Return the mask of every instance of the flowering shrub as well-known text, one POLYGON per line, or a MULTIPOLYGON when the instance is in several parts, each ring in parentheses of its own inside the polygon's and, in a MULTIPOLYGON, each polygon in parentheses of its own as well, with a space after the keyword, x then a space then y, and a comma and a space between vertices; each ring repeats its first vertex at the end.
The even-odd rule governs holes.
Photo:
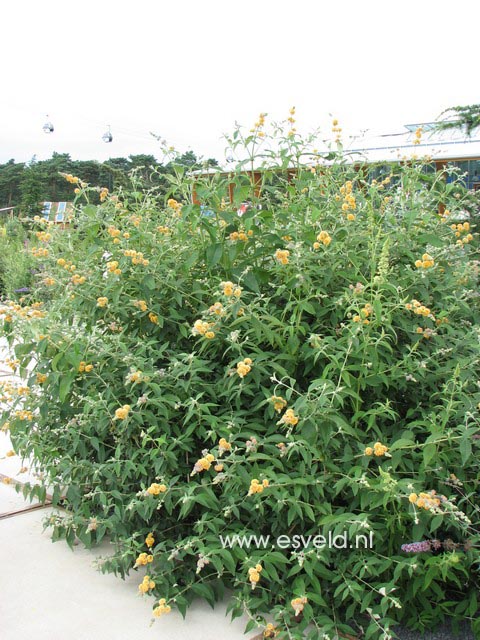
POLYGON ((0 420, 24 458, 33 457, 44 484, 26 489, 41 498, 51 486, 54 503, 66 508, 49 521, 54 539, 79 537, 88 547, 109 536, 116 550, 101 566, 118 574, 138 570, 140 594, 153 594, 154 618, 177 608, 183 613, 198 595, 213 604, 230 588, 232 615, 250 615, 249 629, 261 627, 266 638, 389 637, 396 622, 421 630, 447 619, 470 619, 478 632, 479 576, 479 361, 477 229, 471 219, 467 226, 462 204, 467 195, 460 184, 444 184, 440 175, 425 175, 421 161, 394 166, 382 178, 368 179, 366 167, 356 167, 342 155, 340 126, 334 124, 335 140, 327 164, 296 134, 292 109, 286 134, 280 126, 268 137, 264 113, 248 136, 237 130, 230 143, 235 150, 243 143, 253 160, 259 148, 270 165, 261 173, 261 186, 243 161, 229 179, 172 174, 170 199, 162 203, 151 193, 103 193, 100 206, 87 204, 92 187, 78 185, 76 217, 68 230, 47 229, 39 220, 36 293, 18 303, 5 302, 0 310, 5 332, 15 347, 15 367, 25 376, 25 387, 2 389, 13 409, 0 420), (317 537, 344 534, 350 542, 362 535, 373 543, 322 548, 317 537), (225 536, 271 536, 266 545, 224 544, 225 536), (291 548, 272 547, 279 535, 296 541, 291 548), (239 218, 237 208, 249 197, 253 205, 239 218), (226 198, 227 182, 233 183, 233 202, 226 198), (192 186, 203 205, 192 204, 192 186))

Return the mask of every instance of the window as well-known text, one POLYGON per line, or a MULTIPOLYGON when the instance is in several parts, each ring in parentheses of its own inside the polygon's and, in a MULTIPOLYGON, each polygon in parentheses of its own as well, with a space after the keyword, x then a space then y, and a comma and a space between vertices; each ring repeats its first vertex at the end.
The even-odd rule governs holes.
POLYGON ((49 220, 51 210, 52 206, 52 202, 44 202, 43 208, 42 210, 42 214, 41 214, 44 219, 49 220))
POLYGON ((55 218, 55 222, 59 223, 64 221, 65 215, 66 206, 67 202, 59 202, 55 218))
POLYGON ((480 190, 480 160, 469 160, 469 188, 476 190, 480 190))

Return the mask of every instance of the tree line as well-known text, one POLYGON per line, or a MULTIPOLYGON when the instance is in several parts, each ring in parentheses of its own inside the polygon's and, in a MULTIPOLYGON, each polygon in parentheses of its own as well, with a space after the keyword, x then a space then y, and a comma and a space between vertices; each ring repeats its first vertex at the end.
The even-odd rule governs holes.
MULTIPOLYGON (((0 208, 15 207, 25 214, 37 213, 43 201, 71 201, 73 197, 72 186, 59 174, 63 173, 72 174, 89 184, 106 187, 111 191, 121 186, 130 186, 132 171, 141 178, 143 184, 148 188, 156 188, 160 193, 169 191, 166 176, 171 170, 171 162, 162 164, 152 155, 141 154, 124 157, 112 158, 104 162, 73 160, 68 153, 54 153, 50 159, 38 161, 35 157, 27 163, 19 163, 12 159, 0 166, 0 208)), ((193 169, 218 165, 217 160, 211 159, 202 162, 191 150, 176 158, 175 163, 193 169)))

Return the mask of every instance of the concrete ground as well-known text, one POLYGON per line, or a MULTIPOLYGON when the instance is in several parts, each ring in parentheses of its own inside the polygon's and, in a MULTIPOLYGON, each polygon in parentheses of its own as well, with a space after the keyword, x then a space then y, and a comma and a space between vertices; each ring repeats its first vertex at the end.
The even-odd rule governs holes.
MULTIPOLYGON (((100 550, 89 551, 77 545, 73 551, 63 542, 52 543, 48 533, 43 531, 42 521, 53 511, 49 506, 2 517, 2 513, 26 506, 13 487, 2 484, 0 494, 0 639, 5 640, 18 640, 19 636, 38 640, 144 640, 152 639, 171 640, 210 640, 217 638, 244 640, 252 635, 244 636, 245 620, 237 619, 231 623, 225 612, 227 604, 219 605, 213 610, 203 602, 194 603, 188 612, 185 621, 176 610, 158 619, 150 627, 153 598, 138 595, 138 586, 144 574, 134 572, 124 581, 110 574, 102 574, 92 566, 100 550)), ((100 551, 103 556, 109 552, 105 545, 100 551)))

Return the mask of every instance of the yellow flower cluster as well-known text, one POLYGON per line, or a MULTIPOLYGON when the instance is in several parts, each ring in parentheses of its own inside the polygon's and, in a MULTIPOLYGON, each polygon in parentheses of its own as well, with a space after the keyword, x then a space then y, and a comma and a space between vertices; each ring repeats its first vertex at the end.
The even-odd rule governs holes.
POLYGON ((43 231, 40 231, 35 234, 38 240, 39 240, 42 242, 48 242, 50 239, 51 241, 51 234, 47 232, 43 231))
POLYGON ((334 133, 336 137, 335 136, 335 140, 337 143, 341 141, 341 136, 342 128, 339 127, 339 123, 338 119, 334 118, 332 122, 332 133, 334 133))
POLYGON ((120 275, 122 272, 120 268, 119 269, 119 265, 118 261, 114 260, 107 263, 107 271, 116 275, 120 275))
POLYGON ((293 409, 287 409, 279 422, 293 426, 294 426, 299 423, 299 419, 295 414, 293 409))
POLYGON ((131 215, 129 218, 130 222, 137 228, 138 228, 142 220, 142 217, 137 215, 131 215))
POLYGON ((265 630, 263 632, 263 638, 265 639, 269 639, 277 637, 279 632, 277 628, 271 623, 267 623, 265 630))
POLYGON ((146 301, 142 300, 137 300, 133 302, 133 305, 141 311, 144 312, 148 309, 146 301))
POLYGON ((212 313, 219 316, 223 316, 225 314, 225 310, 221 302, 215 302, 214 304, 210 306, 209 311, 209 313, 212 313))
POLYGON ((304 608, 304 605, 307 604, 308 600, 306 597, 298 597, 296 598, 291 600, 291 605, 294 610, 296 616, 300 615, 304 608))
POLYGON ((37 373, 36 376, 36 380, 37 384, 44 384, 47 380, 47 374, 39 373, 37 373))
POLYGON ((70 261, 68 261, 63 258, 59 258, 58 260, 57 258, 57 265, 62 267, 63 268, 68 271, 74 272, 76 270, 76 266, 70 261))
POLYGON ((100 190, 99 196, 100 202, 104 202, 106 199, 109 193, 109 192, 108 188, 104 187, 103 186, 100 190))
POLYGON ((226 439, 222 437, 219 441, 219 457, 220 457, 226 452, 231 451, 232 445, 226 439))
POLYGON ((45 286, 54 286, 56 283, 55 279, 50 277, 45 277, 47 278, 44 278, 43 282, 45 286))
POLYGON ((284 265, 288 264, 290 252, 287 250, 277 249, 275 253, 275 257, 277 261, 283 265, 284 265))
POLYGON ((254 567, 252 567, 248 569, 248 574, 250 583, 253 591, 257 585, 257 584, 260 580, 260 574, 263 568, 261 564, 258 564, 254 567))
POLYGON ((148 315, 148 317, 151 323, 156 324, 158 324, 158 315, 152 312, 151 311, 148 315))
POLYGON ((262 493, 264 489, 268 487, 269 483, 268 479, 264 479, 261 484, 260 484, 258 479, 252 479, 250 485, 248 493, 248 496, 258 493, 262 493))
POLYGON ((40 248, 33 247, 31 250, 32 255, 37 258, 46 257, 48 257, 49 253, 49 249, 38 247, 40 248))
POLYGON ((283 397, 279 396, 271 396, 270 401, 273 402, 274 408, 275 411, 280 412, 287 406, 287 402, 283 397))
POLYGON ((240 241, 247 242, 249 238, 249 237, 253 236, 253 232, 254 231, 250 230, 246 232, 242 231, 235 231, 229 234, 229 239, 233 241, 240 241))
POLYGON ((20 363, 18 359, 15 359, 13 360, 7 357, 4 362, 11 370, 15 372, 17 370, 20 363))
POLYGON ((429 339, 434 335, 434 331, 432 329, 428 328, 423 329, 422 327, 417 327, 416 329, 416 333, 420 335, 421 334, 424 338, 429 339))
POLYGON ((182 207, 181 203, 172 198, 169 198, 167 202, 167 206, 171 209, 179 216, 181 215, 181 211, 182 207))
POLYGON ((465 231, 469 231, 470 229, 470 224, 467 220, 466 222, 457 224, 452 224, 451 227, 456 233, 455 234, 458 238, 462 232, 465 231))
POLYGON ((97 298, 97 307, 102 308, 106 307, 107 306, 109 301, 107 297, 103 297, 103 296, 97 298))
POLYGON ((157 227, 157 231, 160 233, 164 235, 170 234, 171 232, 172 231, 168 228, 170 227, 160 225, 160 226, 157 227))
POLYGON ((331 244, 332 239, 328 232, 326 231, 320 231, 320 232, 317 236, 317 241, 313 243, 313 248, 317 251, 320 247, 320 243, 324 245, 325 246, 329 246, 330 242, 331 244))
POLYGON ((382 205, 382 211, 386 205, 392 200, 392 196, 386 196, 383 198, 382 205))
POLYGON ((470 231, 470 226, 469 222, 463 222, 465 223, 453 224, 451 225, 451 229, 455 231, 455 235, 458 239, 456 243, 460 247, 467 244, 473 240, 473 236, 470 232, 461 239, 461 233, 470 231))
POLYGON ((92 371, 94 367, 93 366, 92 364, 88 364, 84 361, 81 361, 78 367, 78 371, 81 373, 86 372, 88 373, 92 371))
MULTIPOLYGON (((343 196, 342 211, 345 213, 352 210, 356 210, 356 201, 355 197, 352 192, 353 188, 353 185, 351 181, 346 181, 346 183, 340 188, 340 192, 343 196)), ((352 221, 355 220, 355 214, 351 213, 347 215, 347 219, 352 221)))
POLYGON ((16 454, 14 450, 11 450, 7 451, 5 455, 7 456, 5 457, 14 457, 16 454))
POLYGON ((84 284, 86 280, 85 276, 81 276, 77 274, 74 274, 71 278, 71 282, 75 285, 79 285, 84 284))
POLYGON ((171 609, 170 605, 166 605, 166 601, 165 598, 161 598, 158 605, 153 611, 153 615, 156 617, 160 617, 161 615, 170 613, 171 609))
POLYGON ((296 121, 294 117, 295 115, 296 109, 294 106, 290 108, 289 113, 290 114, 287 120, 290 124, 291 128, 289 132, 287 134, 288 137, 292 137, 296 132, 296 127, 295 129, 294 125, 296 121))
POLYGON ((153 555, 144 552, 140 554, 136 560, 134 567, 135 568, 139 566, 145 566, 148 564, 153 562, 153 555))
POLYGON ((107 231, 110 236, 115 239, 118 239, 121 234, 121 231, 117 228, 113 226, 109 226, 111 227, 108 227, 107 231))
POLYGON ((12 392, 13 394, 14 390, 9 388, 8 387, 5 383, 2 383, 2 393, 0 393, 0 402, 4 402, 7 403, 12 401, 13 397, 12 392))
POLYGON ((139 586, 139 591, 143 594, 147 593, 150 590, 154 589, 155 585, 155 582, 147 575, 143 578, 142 582, 139 586))
POLYGON ((379 442, 376 442, 373 447, 366 447, 364 451, 365 456, 370 456, 374 455, 378 457, 380 457, 384 455, 388 452, 389 448, 385 445, 379 442))
POLYGON ((134 384, 143 381, 143 375, 142 371, 132 368, 131 367, 129 375, 128 373, 125 380, 126 383, 132 383, 134 384))
POLYGON ((235 297, 239 298, 241 295, 242 291, 241 287, 235 285, 231 281, 227 281, 225 282, 221 282, 220 284, 223 289, 223 294, 227 297, 235 296, 235 297))
MULTIPOLYGON (((40 224, 44 226, 50 226, 54 223, 53 222, 37 215, 35 215, 33 219, 35 222, 40 224)), ((6 235, 4 234, 2 233, 2 235, 6 235)))
POLYGON ((0 402, 9 402, 16 397, 28 396, 30 393, 30 388, 27 386, 17 386, 7 381, 0 381, 0 388, 3 394, 0 398, 0 402))
POLYGON ((239 362, 238 362, 236 366, 239 377, 243 379, 251 370, 251 367, 253 363, 251 359, 250 358, 246 358, 239 362))
POLYGON ((15 417, 22 421, 32 421, 33 419, 33 414, 31 411, 27 410, 18 410, 16 411, 15 412, 15 417))
POLYGON ((130 405, 124 405, 120 408, 116 409, 115 414, 115 418, 113 419, 122 420, 126 419, 130 411, 131 407, 130 405))
POLYGON ((416 299, 412 299, 410 303, 405 303, 405 308, 412 311, 416 314, 425 317, 429 317, 434 320, 434 316, 429 308, 423 305, 416 299))
POLYGON ((80 181, 81 180, 77 177, 75 177, 71 174, 61 174, 66 180, 67 181, 72 184, 78 184, 80 181))
POLYGON ((262 130, 263 126, 264 128, 266 113, 260 113, 258 119, 255 123, 253 128, 251 130, 250 128, 250 133, 256 133, 260 137, 264 137, 264 133, 262 130))
POLYGON ((427 493, 422 492, 418 495, 415 493, 411 493, 409 496, 409 502, 416 505, 418 507, 426 510, 430 510, 437 507, 441 504, 441 500, 436 496, 436 492, 437 491, 433 490, 427 493))
POLYGON ((414 265, 418 268, 428 269, 434 266, 434 258, 427 253, 424 253, 421 260, 416 260, 414 265))
POLYGON ((191 473, 191 477, 192 476, 203 471, 206 471, 210 469, 211 465, 215 458, 212 454, 208 453, 203 457, 197 460, 191 473))
POLYGON ((150 548, 154 545, 155 541, 155 539, 152 532, 149 532, 145 540, 145 543, 148 548, 150 548))
POLYGON ((211 330, 211 327, 215 326, 215 323, 211 323, 201 320, 196 320, 193 326, 192 331, 192 335, 201 335, 208 339, 214 338, 215 332, 211 330))
POLYGON ((0 307, 0 317, 3 316, 6 322, 12 322, 14 316, 17 316, 27 320, 35 318, 43 318, 47 314, 39 309, 43 303, 35 303, 30 306, 23 306, 20 304, 9 300, 5 305, 0 307))
POLYGON ((362 322, 364 324, 369 324, 371 320, 368 320, 368 318, 373 312, 373 308, 371 304, 367 303, 360 311, 359 315, 354 315, 352 319, 354 323, 358 323, 362 322))
POLYGON ((157 496, 161 493, 165 493, 167 490, 167 486, 164 484, 152 483, 146 490, 146 492, 150 495, 157 496))
POLYGON ((361 282, 357 282, 357 283, 354 287, 353 284, 349 284, 348 287, 354 295, 361 293, 365 288, 365 287, 361 282))
POLYGON ((134 266, 139 264, 143 266, 149 266, 149 260, 144 258, 144 254, 133 249, 128 249, 123 251, 124 256, 131 258, 131 262, 134 266))
POLYGON ((413 141, 414 146, 415 145, 419 145, 421 142, 422 133, 423 133, 422 127, 418 127, 415 132, 415 137, 413 141))

